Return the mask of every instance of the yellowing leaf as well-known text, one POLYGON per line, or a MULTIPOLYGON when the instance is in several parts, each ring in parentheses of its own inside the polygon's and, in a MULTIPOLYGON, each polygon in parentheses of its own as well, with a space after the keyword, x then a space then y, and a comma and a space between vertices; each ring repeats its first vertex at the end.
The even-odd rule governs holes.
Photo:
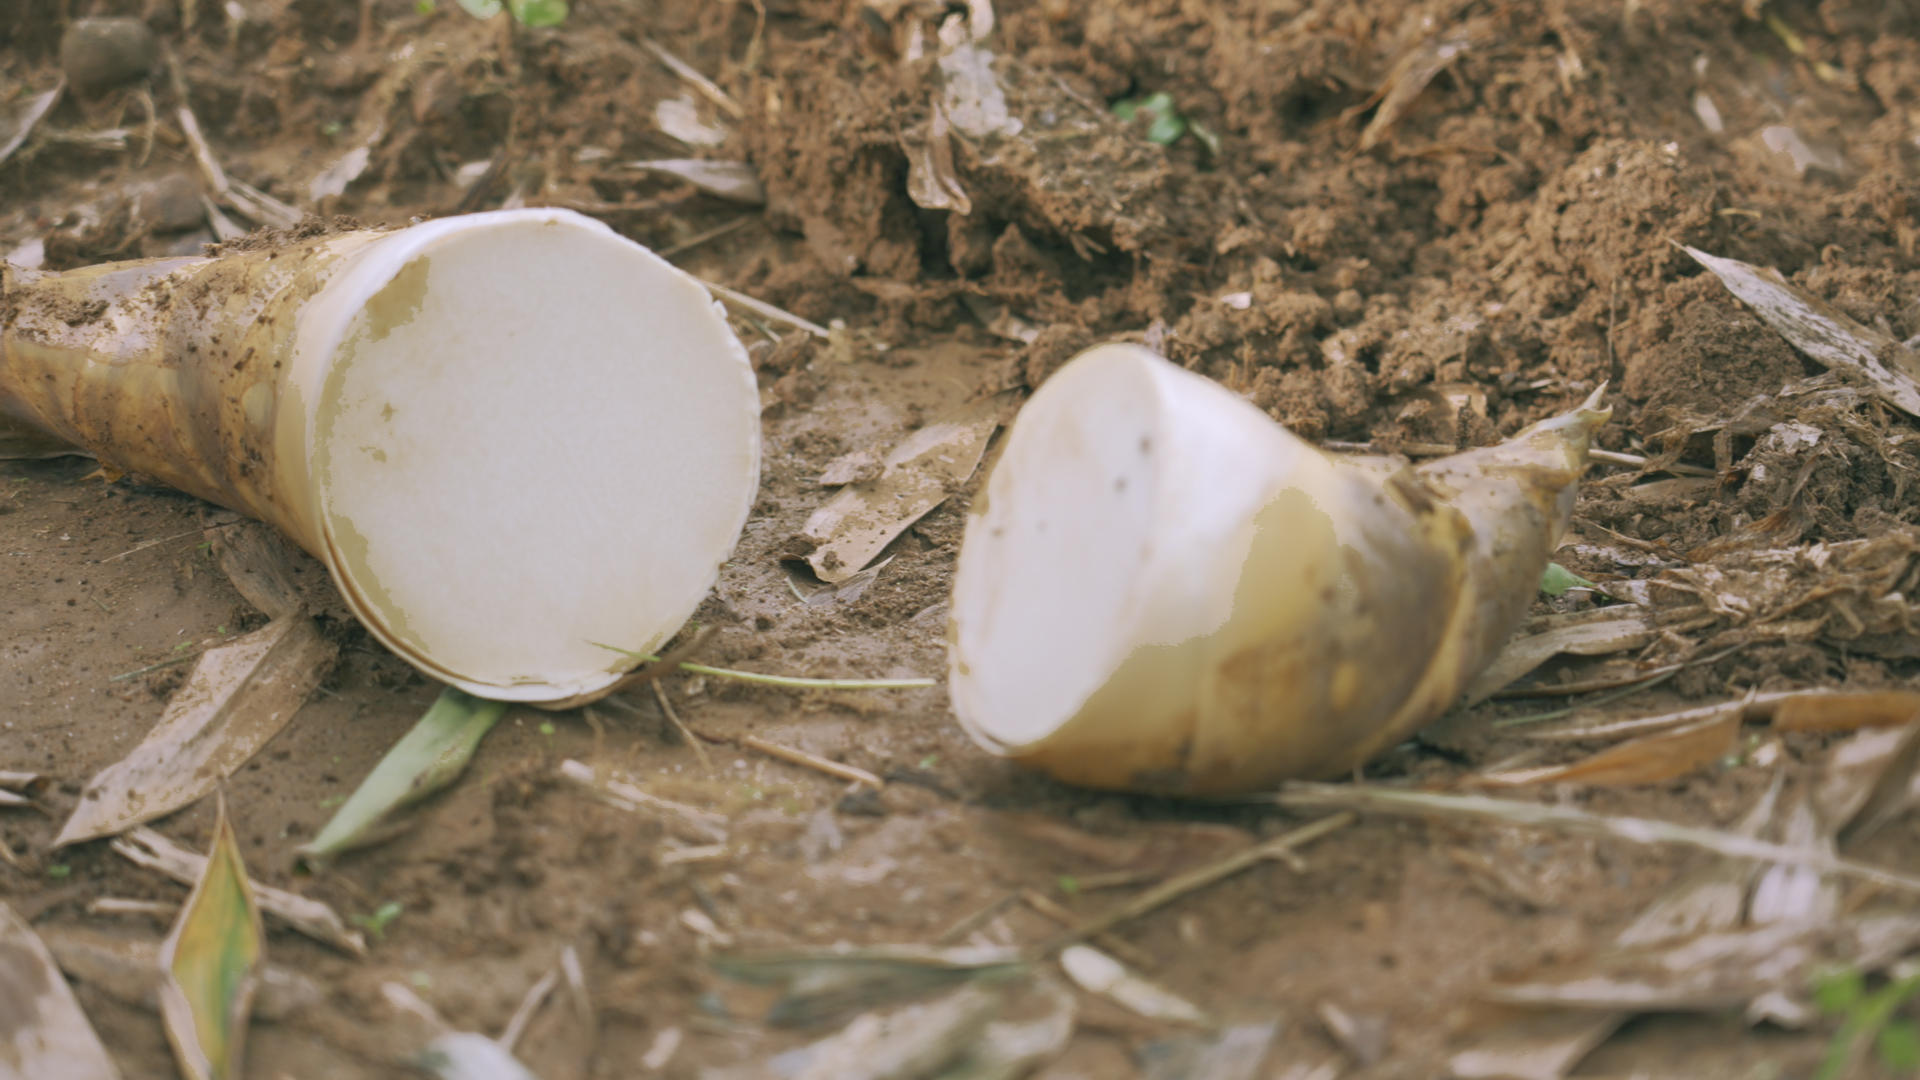
POLYGON ((1484 782, 1518 786, 1550 782, 1575 782, 1599 785, 1627 785, 1657 782, 1681 776, 1725 756, 1735 745, 1744 710, 1737 704, 1720 714, 1684 726, 1610 747, 1583 760, 1567 765, 1518 770, 1484 775, 1484 782))
POLYGON ((160 952, 163 975, 159 999, 166 1030, 182 1072, 191 1080, 226 1080, 239 1077, 244 1037, 265 947, 261 918, 222 799, 214 839, 205 870, 160 952))

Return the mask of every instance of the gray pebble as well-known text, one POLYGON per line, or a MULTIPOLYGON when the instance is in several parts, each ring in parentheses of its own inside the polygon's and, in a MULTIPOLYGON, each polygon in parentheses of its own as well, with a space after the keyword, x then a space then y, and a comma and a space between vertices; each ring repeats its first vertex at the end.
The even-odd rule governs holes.
POLYGON ((179 173, 129 186, 128 194, 134 201, 136 213, 156 233, 173 233, 200 227, 205 224, 206 214, 200 198, 200 186, 192 177, 179 173))
POLYGON ((62 67, 70 86, 81 95, 93 95, 144 76, 160 62, 158 41, 143 21, 133 18, 88 18, 73 21, 62 37, 60 53, 62 67))

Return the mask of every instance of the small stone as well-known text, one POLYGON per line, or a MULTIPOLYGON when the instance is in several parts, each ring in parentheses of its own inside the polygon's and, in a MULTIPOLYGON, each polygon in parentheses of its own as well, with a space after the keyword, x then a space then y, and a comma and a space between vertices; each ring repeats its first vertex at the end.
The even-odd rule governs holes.
POLYGON ((80 94, 91 96, 144 76, 160 62, 159 42, 143 21, 133 18, 88 18, 74 21, 62 37, 60 53, 62 68, 71 87, 80 94))
POLYGON ((177 173, 159 179, 131 185, 128 192, 134 203, 136 214, 156 233, 174 233, 201 227, 205 224, 206 212, 200 198, 200 185, 190 176, 177 173))

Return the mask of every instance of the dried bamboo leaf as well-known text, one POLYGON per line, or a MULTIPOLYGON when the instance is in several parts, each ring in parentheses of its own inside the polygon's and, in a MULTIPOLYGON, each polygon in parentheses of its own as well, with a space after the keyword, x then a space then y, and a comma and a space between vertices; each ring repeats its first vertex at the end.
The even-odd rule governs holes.
POLYGON ((1882 727, 1908 724, 1920 718, 1920 692, 1891 690, 1887 691, 1852 693, 1825 691, 1808 691, 1781 695, 1770 702, 1771 725, 1778 730, 1807 731, 1844 731, 1867 727, 1882 727))
POLYGON ((1643 619, 1633 615, 1561 626, 1515 639, 1507 644, 1469 688, 1464 703, 1469 706, 1481 702, 1558 654, 1600 655, 1640 648, 1652 641, 1657 630, 1643 619))
POLYGON ((910 199, 923 208, 952 211, 964 215, 971 213, 972 202, 957 174, 952 149, 951 127, 943 107, 936 99, 924 140, 902 139, 902 147, 907 153, 909 164, 907 189, 910 199))
POLYGON ((1719 278, 1729 291, 1748 305, 1795 348, 1826 367, 1851 371, 1864 377, 1881 397, 1909 414, 1920 415, 1920 354, 1884 333, 1861 324, 1820 299, 1786 281, 1778 271, 1712 255, 1681 244, 1683 249, 1719 278))
POLYGON ((63 81, 50 90, 12 103, 0 112, 0 163, 4 162, 27 140, 36 126, 52 109, 63 93, 65 85, 63 81))
POLYGON ((285 542, 279 533, 263 523, 242 520, 225 526, 206 529, 207 538, 223 572, 245 600, 271 619, 279 619, 294 612, 303 603, 291 579, 291 567, 285 542))
POLYGON ((1073 1036, 1078 1003, 1066 988, 1050 977, 1042 976, 1035 980, 1034 996, 1046 1003, 1047 1011, 1036 1018, 1021 1020, 1002 1018, 993 1020, 964 1051, 958 1061, 940 1072, 936 1080, 1013 1080, 1026 1075, 1041 1063, 1063 1051, 1073 1036))
POLYGON ((501 1044, 481 1034, 470 1032, 448 1032, 433 1039, 418 1058, 418 1065, 442 1080, 540 1080, 535 1074, 519 1061, 501 1044))
POLYGON ((1138 1014, 1156 1020, 1210 1027, 1212 1022, 1207 1014, 1189 1002, 1126 969, 1120 962, 1104 953, 1085 945, 1074 945, 1063 950, 1060 956, 1061 966, 1071 980, 1086 991, 1109 999, 1138 1014))
POLYGON ((932 1002, 904 1007, 882 1017, 871 1012, 856 1018, 840 1033, 807 1047, 805 1062, 794 1075, 794 1080, 901 1080, 932 1076, 981 1035, 1004 1001, 1001 992, 970 985, 932 1002))
POLYGON ((261 916, 222 800, 212 846, 205 869, 158 955, 163 977, 159 990, 163 1022, 177 1061, 188 1080, 223 1080, 240 1077, 245 1035, 265 948, 261 916))
MULTIPOLYGON (((1838 919, 1841 899, 1840 884, 1834 876, 1803 865, 1774 863, 1764 868, 1754 886, 1747 908, 1747 924, 1755 926, 1786 923, 1824 925, 1838 919)), ((1786 803, 1778 840, 1786 846, 1838 854, 1834 831, 1821 823, 1807 789, 1800 787, 1786 803)))
MULTIPOLYGON (((1562 1080, 1588 1053, 1631 1016, 1627 1011, 1554 1010, 1534 1014, 1496 1029, 1450 1059, 1451 1074, 1461 1080, 1562 1080)), ((1704 932, 1730 931, 1741 923, 1748 886, 1761 869, 1748 859, 1716 859, 1677 880, 1613 939, 1615 949, 1634 949, 1682 940, 1704 932)), ((1777 773, 1773 784, 1732 830, 1738 836, 1759 837, 1773 822, 1783 784, 1777 773)))
POLYGON ((1001 980, 1025 972, 1029 967, 1015 949, 967 947, 932 949, 909 946, 878 946, 860 949, 781 950, 773 952, 714 956, 709 964, 723 976, 754 984, 785 984, 785 992, 764 1018, 768 1024, 791 1026, 811 1024, 855 1008, 865 1008, 978 978, 1001 980))
POLYGON ((682 838, 702 843, 713 842, 724 844, 728 839, 728 819, 722 815, 651 795, 634 785, 611 776, 600 778, 594 768, 569 758, 560 765, 559 772, 562 777, 589 790, 603 801, 619 809, 644 813, 664 819, 682 838))
POLYGON ((731 201, 749 205, 765 205, 765 192, 754 166, 745 162, 692 159, 655 159, 629 162, 627 167, 675 177, 706 193, 731 201))
POLYGON ((1271 1021, 1266 1023, 1242 1024, 1228 1027, 1216 1034, 1160 1040, 1148 1044, 1141 1052, 1143 1080, 1256 1080, 1278 1034, 1280 1024, 1271 1021))
POLYGON ((1869 973, 1893 961, 1920 940, 1920 920, 1907 912, 1881 912, 1837 925, 1781 923, 1703 934, 1681 943, 1617 952, 1570 965, 1543 977, 1491 987, 1481 993, 1485 999, 1506 1004, 1643 1011, 1714 1011, 1746 1007, 1764 996, 1808 986, 1817 971, 1844 966, 1869 973))
POLYGON ((0 901, 0 1019, 6 1030, 0 1041, 0 1080, 119 1080, 119 1072, 39 936, 6 904, 0 901))
POLYGON ((1446 34, 1427 40, 1397 61, 1377 93, 1379 108, 1360 138, 1358 149, 1363 153, 1380 142, 1433 79, 1469 49, 1490 39, 1492 27, 1488 19, 1475 19, 1446 34))
POLYGON ((1839 830, 1839 841, 1844 846, 1857 845, 1920 801, 1920 723, 1900 729, 1888 729, 1870 734, 1879 737, 1870 743, 1866 732, 1855 741, 1863 751, 1885 746, 1886 753, 1872 757, 1877 769, 1848 771, 1830 766, 1818 789, 1818 794, 1825 797, 1816 801, 1829 814, 1822 814, 1825 820, 1839 830), (1871 783, 1862 785, 1857 798, 1847 799, 1851 811, 1843 817, 1834 814, 1833 780, 1843 777, 1857 781, 1870 777, 1871 783))
MULTIPOLYGON (((357 931, 349 930, 343 920, 327 905, 319 901, 265 885, 254 885, 253 893, 261 909, 309 937, 362 958, 367 952, 364 936, 357 931)), ((207 858, 183 847, 144 825, 112 841, 112 849, 135 863, 191 887, 204 876, 207 858)))
POLYGON ((201 655, 186 684, 174 695, 160 721, 129 755, 95 776, 52 846, 56 848, 122 832, 204 798, 283 729, 321 680, 337 651, 300 607, 266 626, 201 655))
POLYGON ((1574 782, 1601 785, 1622 785, 1652 783, 1681 776, 1722 758, 1733 748, 1741 726, 1743 707, 1739 704, 1722 708, 1719 714, 1677 728, 1617 745, 1568 765, 1506 771, 1481 775, 1480 782, 1514 786, 1548 783, 1574 782))
POLYGON ((810 516, 801 531, 819 544, 807 560, 822 580, 837 584, 859 572, 897 536, 961 487, 974 474, 990 439, 1018 398, 1019 390, 1008 390, 968 403, 907 437, 885 457, 885 471, 876 480, 848 485, 810 516))
POLYGON ((1414 816, 1435 816, 1620 839, 1639 844, 1672 844, 1702 849, 1728 857, 1758 859, 1803 865, 1879 884, 1905 892, 1920 892, 1920 878, 1810 849, 1794 848, 1711 829, 1686 826, 1651 819, 1596 814, 1570 807, 1551 806, 1471 795, 1456 795, 1397 790, 1361 785, 1348 786, 1293 782, 1271 797, 1278 805, 1307 808, 1333 808, 1414 816))
MULTIPOLYGON (((1739 926, 1745 910, 1747 893, 1761 866, 1748 859, 1714 859, 1678 880, 1614 937, 1615 948, 1635 948, 1682 940, 1704 932, 1728 931, 1739 926)), ((1757 838, 1769 829, 1778 811, 1784 778, 1777 773, 1769 789, 1731 830, 1734 835, 1757 838)))
POLYGON ((1628 1017, 1627 1013, 1616 1011, 1552 1010, 1504 1025, 1448 1060, 1448 1074, 1456 1080, 1560 1080, 1591 1051, 1615 1031, 1628 1017))
MULTIPOLYGON (((152 1012, 159 1012, 159 987, 163 975, 158 959, 161 942, 107 934, 83 927, 50 927, 41 936, 60 969, 70 978, 89 985, 126 1004, 152 1012)), ((292 969, 267 963, 259 969, 259 986, 252 1012, 254 1018, 269 1022, 284 1022, 323 1001, 326 993, 311 977, 292 969)))
POLYGON ((506 703, 484 700, 449 686, 441 694, 425 715, 382 759, 315 839, 297 849, 308 859, 322 863, 350 849, 382 839, 386 834, 375 830, 394 811, 419 800, 453 782, 463 772, 479 742, 505 712, 506 703))

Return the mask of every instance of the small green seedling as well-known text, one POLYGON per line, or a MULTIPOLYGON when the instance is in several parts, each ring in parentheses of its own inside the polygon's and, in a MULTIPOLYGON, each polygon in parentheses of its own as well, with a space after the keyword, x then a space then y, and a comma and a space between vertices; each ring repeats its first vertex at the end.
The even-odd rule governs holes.
POLYGON ((1540 591, 1550 596, 1559 596, 1573 588, 1596 589, 1596 584, 1568 570, 1559 564, 1550 562, 1542 576, 1540 591))
POLYGON ((1145 97, 1122 100, 1111 105, 1113 113, 1123 121, 1132 122, 1137 116, 1145 116, 1149 121, 1146 133, 1147 140, 1165 147, 1178 140, 1187 131, 1187 121, 1177 112, 1172 96, 1163 90, 1145 97))
POLYGON ((417 14, 422 17, 427 17, 432 15, 436 9, 436 5, 434 0, 416 0, 414 7, 417 14))
POLYGON ((1814 1076, 1816 1080, 1838 1080, 1864 1054, 1866 1043, 1872 1043, 1882 1064, 1892 1070, 1908 1072, 1920 1071, 1920 1028, 1912 1019, 1896 1016, 1920 991, 1920 971, 1897 977, 1875 991, 1867 991, 1863 974, 1851 968, 1816 977, 1813 992, 1814 1001, 1824 1014, 1842 1019, 1828 1050, 1814 1076))
POLYGON ((46 867, 47 876, 56 880, 62 880, 70 876, 73 868, 68 864, 61 863, 46 867))
POLYGON ((377 940, 384 940, 384 931, 404 910, 404 906, 395 900, 381 905, 372 915, 355 915, 349 919, 354 925, 364 928, 377 940))
POLYGON ((1077 895, 1081 887, 1077 878, 1069 875, 1059 875, 1055 881, 1061 892, 1069 896, 1077 895))

